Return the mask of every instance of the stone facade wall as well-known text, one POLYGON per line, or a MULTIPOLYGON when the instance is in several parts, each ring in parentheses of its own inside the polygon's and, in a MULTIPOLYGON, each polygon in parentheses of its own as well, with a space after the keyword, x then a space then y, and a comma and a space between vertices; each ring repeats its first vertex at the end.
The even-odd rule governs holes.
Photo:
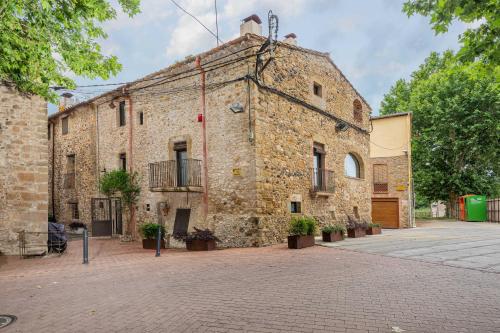
MULTIPOLYGON (((262 44, 265 39, 248 35, 231 44, 210 51, 201 55, 201 62, 206 65, 206 118, 208 177, 208 204, 206 217, 202 192, 165 192, 151 191, 149 187, 149 163, 175 159, 174 144, 183 141, 187 143, 187 157, 204 161, 202 133, 202 123, 197 120, 201 110, 200 76, 193 58, 146 77, 147 81, 135 83, 127 87, 128 95, 116 91, 93 100, 93 112, 85 106, 76 107, 70 114, 88 125, 80 139, 56 141, 65 148, 57 148, 65 152, 98 146, 88 154, 95 154, 95 160, 89 155, 88 168, 79 172, 89 172, 88 182, 79 192, 87 198, 97 194, 95 170, 110 170, 119 168, 119 154, 126 153, 128 166, 140 175, 141 194, 137 207, 137 223, 158 222, 166 225, 168 232, 172 232, 177 208, 191 208, 189 227, 211 228, 222 241, 221 246, 259 246, 281 242, 285 237, 291 215, 288 207, 291 195, 299 195, 303 203, 303 213, 316 216, 324 223, 337 221, 343 222, 348 214, 353 214, 353 207, 358 207, 360 218, 370 220, 370 176, 368 159, 368 135, 352 128, 340 133, 335 132, 335 121, 324 116, 261 90, 254 83, 243 80, 218 84, 253 74, 255 56, 216 70, 214 60, 223 57, 225 61, 236 58, 231 53, 262 44), (313 141, 325 144, 327 167, 335 172, 336 191, 330 196, 310 196, 313 141), (354 152, 362 161, 363 178, 353 179, 344 177, 344 159, 347 152, 354 152), (125 101, 127 115, 125 126, 118 126, 118 104, 125 101), (237 102, 245 112, 234 113, 229 108, 237 102), (139 123, 142 112, 144 124, 139 123), (92 131, 91 124, 99 124, 92 131)), ((287 56, 290 62, 281 60, 266 70, 265 79, 277 87, 315 104, 351 123, 353 99, 362 100, 334 66, 324 55, 304 52, 298 48, 284 48, 279 58, 287 56), (314 81, 322 82, 324 89, 324 99, 312 101, 311 90, 314 81)), ((370 108, 363 102, 364 117, 356 126, 367 129, 370 108)), ((238 53, 238 57, 255 52, 255 48, 238 53)), ((90 217, 82 213, 82 221, 90 224, 90 217)), ((61 160, 65 154, 58 152, 56 159, 61 160)), ((62 168, 62 162, 55 162, 56 168, 62 168)))
POLYGON ((48 172, 49 178, 49 214, 54 215, 58 223, 68 224, 75 220, 90 223, 91 206, 90 201, 98 192, 96 174, 96 158, 95 112, 91 106, 81 106, 78 111, 66 114, 62 113, 56 117, 52 116, 49 120, 51 135, 49 142, 49 168, 48 172), (69 173, 71 172, 68 159, 69 155, 74 155, 75 167, 74 186, 65 186, 65 178, 71 183, 69 173), (67 116, 68 130, 66 134, 62 134, 62 119, 67 116), (79 218, 75 219, 72 212, 74 203, 78 205, 79 218), (52 175, 54 179, 54 193, 52 193, 52 175))
POLYGON ((48 162, 47 151, 47 103, 38 97, 22 95, 16 90, 0 84, 0 254, 15 255, 19 254, 18 241, 18 232, 23 231, 30 232, 26 236, 27 254, 39 254, 47 251, 47 234, 35 234, 39 232, 47 233, 47 166, 48 162))
POLYGON ((411 223, 409 215, 409 211, 411 203, 409 200, 409 189, 411 185, 408 183, 409 175, 409 158, 405 155, 403 156, 381 157, 371 159, 372 169, 374 164, 383 164, 387 165, 388 177, 388 193, 373 193, 373 183, 372 186, 372 197, 377 198, 398 198, 399 210, 399 227, 404 228, 411 227, 411 223))
MULTIPOLYGON (((292 199, 301 202, 302 214, 313 216, 323 225, 333 223, 345 224, 347 216, 371 222, 370 188, 371 178, 369 159, 369 134, 351 127, 344 131, 336 131, 336 121, 316 111, 269 92, 261 91, 258 105, 256 105, 257 189, 258 214, 260 222, 262 244, 276 243, 285 240, 288 223, 292 216, 289 205, 292 199), (323 145, 325 152, 325 168, 334 172, 334 191, 325 195, 312 194, 313 144, 323 145), (344 159, 349 152, 357 156, 360 163, 361 177, 353 179, 344 175, 344 159)), ((294 48, 288 49, 279 47, 276 55, 277 60, 269 65, 263 78, 264 84, 281 90, 339 118, 352 125, 368 131, 370 109, 336 67, 324 56, 301 51, 294 48), (353 117, 353 103, 355 99, 362 103, 362 120, 358 122, 353 117), (314 95, 313 86, 315 82, 322 86, 322 97, 314 95)))

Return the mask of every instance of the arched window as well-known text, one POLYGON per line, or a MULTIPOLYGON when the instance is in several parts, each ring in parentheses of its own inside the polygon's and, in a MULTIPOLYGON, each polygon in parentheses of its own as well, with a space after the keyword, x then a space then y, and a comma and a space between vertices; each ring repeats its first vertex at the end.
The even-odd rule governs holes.
POLYGON ((345 171, 345 175, 348 177, 358 178, 362 178, 362 173, 361 164, 357 157, 354 154, 350 153, 346 155, 344 163, 345 171))
POLYGON ((353 117, 355 121, 360 122, 362 121, 362 106, 361 102, 357 99, 353 101, 353 117))

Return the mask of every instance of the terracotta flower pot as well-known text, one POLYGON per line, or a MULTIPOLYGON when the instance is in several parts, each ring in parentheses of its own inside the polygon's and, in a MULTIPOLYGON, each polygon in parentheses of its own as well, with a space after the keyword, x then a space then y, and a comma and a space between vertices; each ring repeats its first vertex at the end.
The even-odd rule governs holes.
POLYGON ((288 248, 291 249, 299 249, 307 247, 315 246, 315 242, 314 235, 308 235, 304 236, 298 235, 294 235, 292 236, 288 236, 288 248))
POLYGON ((216 249, 216 245, 215 240, 192 240, 190 241, 186 241, 186 246, 187 250, 192 251, 207 251, 214 250, 216 249))
POLYGON ((323 242, 332 242, 341 241, 344 239, 343 234, 342 232, 338 231, 329 233, 325 232, 322 232, 322 238, 323 242))
POLYGON ((362 228, 355 228, 353 229, 347 229, 347 234, 349 238, 355 238, 364 237, 366 234, 366 230, 362 228))
POLYGON ((368 227, 366 231, 366 234, 369 235, 374 235, 381 234, 381 228, 379 227, 368 227))
MULTIPOLYGON (((156 249, 157 240, 155 239, 143 239, 142 241, 143 249, 156 249)), ((163 249, 165 249, 165 242, 162 238, 160 246, 163 249)))

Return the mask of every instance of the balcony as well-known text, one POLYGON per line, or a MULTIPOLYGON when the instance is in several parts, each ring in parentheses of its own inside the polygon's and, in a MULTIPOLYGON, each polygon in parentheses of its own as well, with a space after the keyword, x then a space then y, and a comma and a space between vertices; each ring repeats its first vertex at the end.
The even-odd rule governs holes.
POLYGON ((334 192, 334 171, 321 168, 312 168, 311 171, 312 184, 311 193, 317 195, 324 195, 328 196, 334 192))
POLYGON ((63 175, 63 188, 66 189, 74 189, 75 187, 75 173, 67 173, 63 175))
POLYGON ((149 187, 151 191, 162 192, 203 192, 201 177, 201 161, 193 159, 182 159, 180 160, 174 160, 162 161, 149 164, 149 187))

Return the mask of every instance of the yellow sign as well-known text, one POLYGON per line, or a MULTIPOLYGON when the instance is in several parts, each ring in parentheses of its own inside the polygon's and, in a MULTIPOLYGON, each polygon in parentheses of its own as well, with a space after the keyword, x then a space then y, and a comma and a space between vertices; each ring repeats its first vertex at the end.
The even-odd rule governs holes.
POLYGON ((397 187, 396 185, 396 190, 399 191, 404 191, 406 190, 406 186, 404 185, 398 185, 397 187))
POLYGON ((241 169, 239 168, 233 168, 232 171, 233 176, 241 176, 241 169))

